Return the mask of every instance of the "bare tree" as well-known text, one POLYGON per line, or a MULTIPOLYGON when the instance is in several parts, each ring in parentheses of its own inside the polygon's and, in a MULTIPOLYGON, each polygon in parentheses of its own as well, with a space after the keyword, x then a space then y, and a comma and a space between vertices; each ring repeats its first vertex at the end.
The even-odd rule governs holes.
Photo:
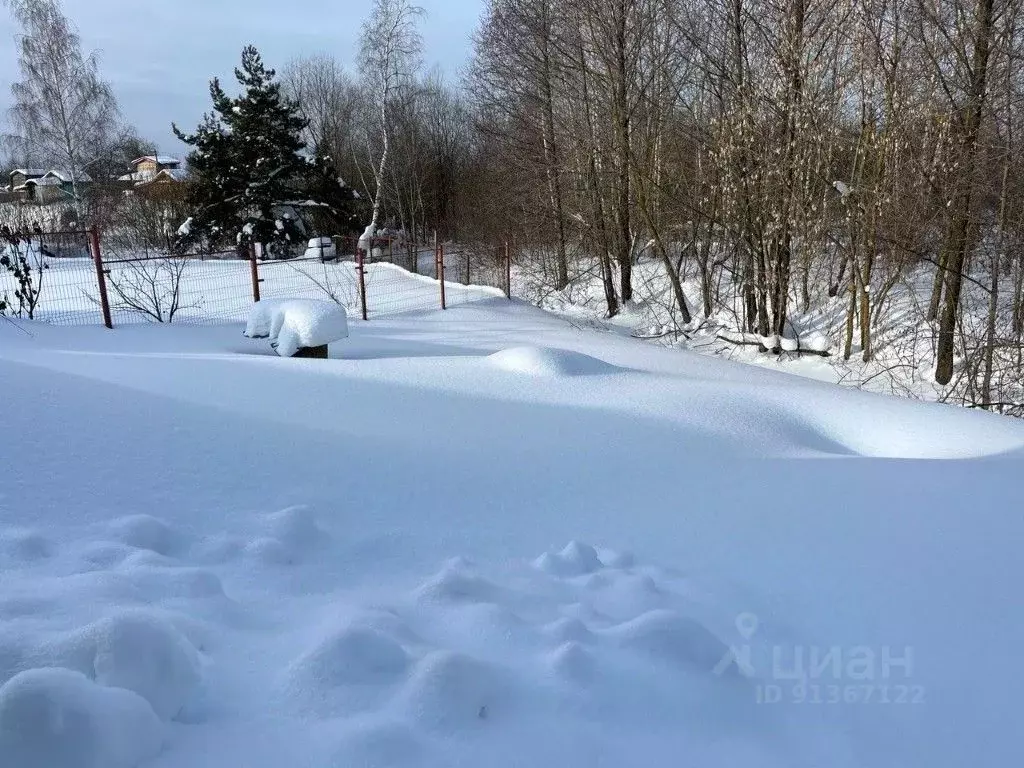
POLYGON ((34 150, 34 154, 62 167, 70 175, 75 205, 80 210, 80 184, 85 177, 85 167, 102 151, 115 127, 118 113, 117 104, 109 84, 100 78, 97 53, 83 54, 79 36, 63 13, 58 0, 7 0, 15 19, 23 27, 19 43, 19 64, 21 79, 12 86, 14 105, 9 113, 21 142, 34 150))

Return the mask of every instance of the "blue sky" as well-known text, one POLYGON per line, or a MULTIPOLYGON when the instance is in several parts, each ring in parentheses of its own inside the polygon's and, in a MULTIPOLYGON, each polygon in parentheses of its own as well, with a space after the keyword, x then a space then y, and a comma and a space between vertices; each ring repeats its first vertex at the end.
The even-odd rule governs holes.
MULTIPOLYGON (((261 50, 268 65, 279 68, 293 56, 326 51, 353 69, 358 33, 371 8, 372 0, 141 0, 63 0, 65 12, 79 28, 86 50, 100 50, 103 75, 114 84, 124 117, 165 152, 181 153, 185 150, 170 131, 171 120, 191 130, 208 107, 207 81, 216 74, 229 81, 243 45, 252 42, 261 50)), ((483 0, 418 0, 428 13, 423 24, 426 65, 438 65, 450 78, 457 78, 470 52, 470 38, 483 7, 483 0)), ((15 38, 17 32, 6 8, 0 3, 0 92, 5 109, 10 103, 10 84, 17 76, 15 38)))

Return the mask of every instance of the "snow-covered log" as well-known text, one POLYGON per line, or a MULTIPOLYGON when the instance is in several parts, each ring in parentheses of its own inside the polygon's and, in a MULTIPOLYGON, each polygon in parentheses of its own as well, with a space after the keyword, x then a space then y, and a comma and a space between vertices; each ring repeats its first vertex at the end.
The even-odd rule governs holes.
POLYGON ((330 301, 305 299, 265 299, 254 304, 250 312, 245 335, 251 338, 270 338, 272 346, 281 357, 292 357, 304 350, 322 349, 322 356, 326 356, 326 346, 332 342, 347 338, 348 334, 347 317, 344 307, 330 301))

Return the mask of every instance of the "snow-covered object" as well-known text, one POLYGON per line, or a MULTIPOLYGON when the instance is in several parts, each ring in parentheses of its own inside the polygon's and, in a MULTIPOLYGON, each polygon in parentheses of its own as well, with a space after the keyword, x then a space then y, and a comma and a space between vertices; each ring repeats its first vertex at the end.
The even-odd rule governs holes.
POLYGON ((42 668, 27 671, 17 675, 0 688, 0 765, 13 768, 132 768, 156 756, 163 747, 164 727, 144 698, 126 689, 98 685, 79 672, 54 668, 42 668))
POLYGON ((357 248, 365 252, 369 251, 370 246, 376 233, 374 225, 370 223, 365 229, 358 241, 357 248))
POLYGON ((292 357, 299 349, 322 346, 348 337, 347 316, 344 307, 333 302, 307 299, 268 299, 255 303, 250 312, 245 335, 251 338, 269 338, 280 357, 292 357))
POLYGON ((177 231, 177 234, 180 236, 185 237, 191 234, 194 219, 192 217, 188 217, 180 226, 177 231))
POLYGON ((308 242, 304 257, 309 258, 331 259, 336 257, 336 248, 332 239, 328 237, 311 238, 308 242))

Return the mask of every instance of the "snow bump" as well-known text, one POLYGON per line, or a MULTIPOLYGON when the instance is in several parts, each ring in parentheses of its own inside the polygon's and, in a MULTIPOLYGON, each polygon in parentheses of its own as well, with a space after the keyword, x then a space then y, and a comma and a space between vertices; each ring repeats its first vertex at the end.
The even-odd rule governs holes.
POLYGON ((108 531, 114 540, 121 543, 168 557, 175 555, 186 545, 187 537, 166 522, 150 515, 140 514, 120 518, 109 524, 108 531))
POLYGON ((560 349, 530 346, 523 346, 504 349, 487 357, 487 361, 492 367, 509 372, 539 377, 559 377, 608 374, 620 371, 617 367, 603 361, 581 353, 560 349))
POLYGON ((96 683, 132 691, 148 701, 156 715, 165 721, 175 718, 197 690, 201 681, 200 665, 198 653, 188 640, 169 622, 156 616, 140 612, 127 612, 102 621, 94 626, 95 652, 93 666, 96 683))
POLYGON ((596 551, 592 546, 573 540, 566 545, 560 553, 545 553, 534 561, 534 566, 540 570, 555 576, 565 577, 578 576, 594 573, 604 567, 596 551))
POLYGON ((404 692, 405 707, 411 718, 426 728, 448 731, 458 730, 480 726, 493 716, 505 712, 512 698, 511 684, 499 668, 458 652, 442 650, 429 654, 419 662, 404 692))
POLYGON ((17 675, 0 688, 0 765, 21 768, 133 768, 157 755, 162 748, 164 735, 162 724, 146 700, 130 690, 98 685, 80 673, 71 670, 46 668, 26 671, 17 675))
POLYGON ((607 630, 606 634, 618 643, 620 647, 640 652, 653 658, 710 673, 728 653, 728 646, 702 625, 693 619, 665 609, 656 609, 643 614, 634 619, 607 630))

